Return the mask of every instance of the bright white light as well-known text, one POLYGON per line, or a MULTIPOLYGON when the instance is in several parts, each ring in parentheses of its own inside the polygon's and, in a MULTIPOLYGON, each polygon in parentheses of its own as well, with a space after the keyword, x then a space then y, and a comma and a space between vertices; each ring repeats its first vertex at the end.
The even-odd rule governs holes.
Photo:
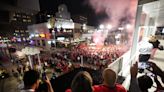
POLYGON ((52 17, 49 15, 47 15, 47 17, 52 17))
POLYGON ((35 37, 39 37, 39 34, 35 34, 35 37))
POLYGON ((104 25, 101 24, 99 27, 100 29, 104 29, 104 25))
POLYGON ((65 37, 58 37, 57 40, 61 41, 65 40, 65 37))
POLYGON ((51 26, 48 22, 47 24, 47 28, 51 28, 51 26))
POLYGON ((117 39, 119 39, 121 36, 121 34, 118 34, 114 37, 117 39))
POLYGON ((83 24, 83 26, 86 26, 86 24, 83 24))
POLYGON ((21 42, 21 38, 17 38, 17 41, 20 42, 21 42))
POLYGON ((30 39, 34 37, 36 35, 32 34, 29 36, 30 39))
POLYGON ((112 25, 108 24, 107 27, 107 29, 111 29, 112 27, 112 25))
POLYGON ((32 37, 34 37, 34 34, 29 35, 32 37))
POLYGON ((51 41, 48 41, 48 44, 51 44, 51 41))
POLYGON ((55 27, 59 28, 63 27, 61 28, 68 29, 74 29, 75 25, 72 21, 63 21, 59 20, 61 21, 56 21, 55 23, 55 27))
POLYGON ((83 30, 86 30, 86 24, 83 24, 83 30))
POLYGON ((55 39, 54 41, 51 42, 54 43, 55 43, 55 39))
POLYGON ((132 25, 128 24, 126 25, 126 29, 128 29, 132 27, 130 26, 132 25))
POLYGON ((119 27, 118 30, 124 30, 124 28, 123 27, 119 27))

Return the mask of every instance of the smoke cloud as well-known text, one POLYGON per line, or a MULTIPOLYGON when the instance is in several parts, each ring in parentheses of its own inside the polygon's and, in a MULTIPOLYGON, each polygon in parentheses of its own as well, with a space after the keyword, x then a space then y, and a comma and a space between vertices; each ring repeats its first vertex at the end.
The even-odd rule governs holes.
MULTIPOLYGON (((137 4, 138 0, 87 0, 88 4, 94 9, 96 14, 100 14, 105 12, 108 17, 106 19, 102 20, 102 24, 107 25, 109 24, 112 25, 112 29, 110 30, 118 30, 119 27, 123 27, 127 29, 126 30, 124 30, 128 35, 127 34, 129 46, 130 45, 132 44, 132 36, 134 29, 135 19, 137 7, 137 4), (131 25, 128 28, 127 27, 127 25, 131 25)), ((102 40, 103 42, 106 37, 101 37, 104 39, 102 40)), ((94 36, 96 34, 95 32, 94 36)), ((108 31, 110 31, 109 29, 108 31)), ((106 34, 105 36, 107 36, 106 34)))
POLYGON ((96 14, 99 14, 105 11, 105 12, 108 16, 109 17, 102 22, 102 23, 107 24, 107 23, 112 25, 113 27, 117 27, 121 25, 123 25, 127 23, 128 24, 134 24, 134 21, 136 13, 135 14, 137 5, 137 0, 88 0, 88 2, 93 9, 94 9, 96 14))

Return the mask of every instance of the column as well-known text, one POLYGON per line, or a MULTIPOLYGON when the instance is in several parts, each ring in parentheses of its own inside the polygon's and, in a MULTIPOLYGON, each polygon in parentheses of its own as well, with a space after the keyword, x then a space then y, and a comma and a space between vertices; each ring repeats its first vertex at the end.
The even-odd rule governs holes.
POLYGON ((82 55, 80 56, 81 60, 81 65, 83 68, 83 56, 82 55))
POLYGON ((39 66, 41 69, 41 63, 39 54, 37 54, 39 66))
POLYGON ((144 30, 143 37, 147 37, 148 36, 149 26, 150 17, 147 13, 146 16, 146 17, 144 25, 144 30))
MULTIPOLYGON (((141 16, 142 10, 142 5, 138 5, 136 18, 135 25, 135 30, 133 34, 133 40, 130 54, 130 60, 131 60, 135 57, 137 49, 137 45, 139 36, 139 29, 141 16)), ((134 61, 130 61, 131 65, 133 62, 134 61)))
POLYGON ((32 61, 30 55, 28 55, 29 63, 32 70, 33 68, 32 61))

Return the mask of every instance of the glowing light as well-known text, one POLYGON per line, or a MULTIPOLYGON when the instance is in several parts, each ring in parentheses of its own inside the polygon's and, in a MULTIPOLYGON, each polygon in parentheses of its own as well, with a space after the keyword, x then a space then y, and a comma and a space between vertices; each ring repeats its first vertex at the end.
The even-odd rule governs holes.
POLYGON ((112 29, 112 25, 108 24, 107 27, 107 29, 112 29))
POLYGON ((101 24, 99 27, 100 29, 104 29, 104 25, 101 24))
POLYGON ((39 34, 35 34, 35 37, 39 37, 39 34))
POLYGON ((47 17, 52 17, 49 15, 47 15, 47 17))
POLYGON ((123 27, 119 27, 118 30, 124 30, 124 28, 123 27))
POLYGON ((51 44, 51 41, 48 41, 48 44, 51 44))
POLYGON ((32 37, 34 37, 34 34, 29 35, 32 37))
POLYGON ((121 36, 121 34, 118 34, 114 37, 117 39, 119 39, 121 36))
POLYGON ((83 26, 86 26, 86 24, 83 24, 83 26))
POLYGON ((51 28, 51 27, 50 23, 47 23, 47 28, 51 28))
POLYGON ((45 38, 45 34, 40 34, 40 37, 45 38))
POLYGON ((83 30, 86 30, 86 24, 83 24, 83 30))
POLYGON ((34 37, 34 34, 31 34, 29 37, 30 39, 34 37))
POLYGON ((130 26, 132 25, 128 24, 126 25, 126 29, 128 29, 132 27, 130 26))
POLYGON ((21 42, 21 38, 17 38, 17 41, 20 42, 21 42))
POLYGON ((31 39, 29 43, 31 44, 34 44, 34 41, 32 40, 31 39))
POLYGON ((65 40, 65 37, 58 37, 57 40, 61 41, 65 40))
POLYGON ((54 41, 51 42, 54 43, 55 43, 55 39, 54 41))

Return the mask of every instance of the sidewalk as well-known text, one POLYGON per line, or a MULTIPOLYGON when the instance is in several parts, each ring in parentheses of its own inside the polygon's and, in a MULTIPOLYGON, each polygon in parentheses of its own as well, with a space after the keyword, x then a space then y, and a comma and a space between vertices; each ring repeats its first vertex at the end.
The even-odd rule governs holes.
POLYGON ((0 92, 19 92, 18 87, 18 83, 17 79, 13 77, 9 77, 9 78, 4 79, 0 81, 0 92))

